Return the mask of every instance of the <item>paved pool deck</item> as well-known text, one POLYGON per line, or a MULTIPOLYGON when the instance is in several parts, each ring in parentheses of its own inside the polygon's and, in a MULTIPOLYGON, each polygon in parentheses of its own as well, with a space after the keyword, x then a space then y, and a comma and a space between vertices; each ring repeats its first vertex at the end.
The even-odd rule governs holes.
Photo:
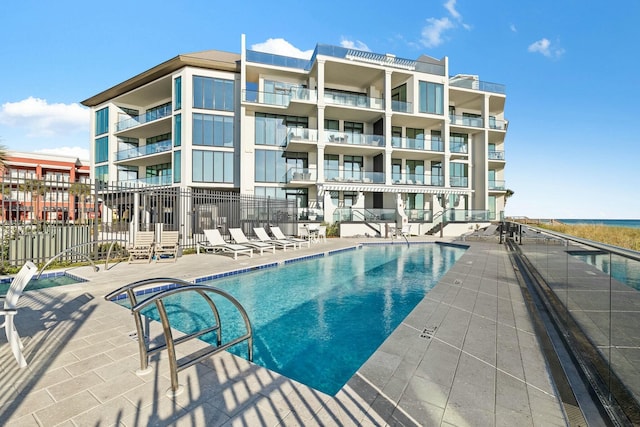
MULTIPOLYGON (((129 335, 136 328, 129 310, 104 299, 105 295, 125 284, 144 278, 167 277, 187 279, 346 248, 362 243, 386 241, 382 239, 331 239, 299 250, 237 258, 214 254, 184 255, 175 263, 128 264, 118 263, 96 272, 87 266, 68 270, 89 282, 24 293, 15 325, 23 339, 28 367, 19 370, 2 331, 0 338, 0 425, 9 426, 381 426, 558 426, 568 425, 505 248, 494 242, 457 242, 469 246, 467 251, 403 322, 335 396, 327 395, 225 352, 210 357, 180 372, 177 377, 186 390, 175 398, 165 396, 170 384, 168 360, 165 353, 151 359, 152 373, 140 376, 135 373, 139 366, 137 343, 129 335)), ((205 346, 193 341, 176 348, 184 356, 205 346)), ((415 238, 411 242, 451 240, 415 238)))

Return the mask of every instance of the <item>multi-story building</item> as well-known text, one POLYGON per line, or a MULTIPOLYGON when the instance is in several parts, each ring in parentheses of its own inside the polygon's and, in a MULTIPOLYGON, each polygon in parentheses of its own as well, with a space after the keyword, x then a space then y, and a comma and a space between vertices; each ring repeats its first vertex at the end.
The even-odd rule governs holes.
MULTIPOLYGON (((78 210, 78 198, 88 196, 90 178, 89 161, 67 156, 7 151, 0 177, 0 188, 2 189, 3 205, 0 215, 0 220, 7 221, 32 222, 37 220, 54 221, 77 221, 82 215, 82 209, 78 210)), ((83 208, 86 201, 82 201, 83 208)), ((94 212, 90 211, 84 216, 94 212)))
POLYGON ((318 45, 309 60, 263 53, 246 49, 244 35, 240 54, 210 51, 178 56, 82 102, 92 108, 92 171, 99 180, 235 191, 240 193, 297 200, 299 220, 361 224, 352 232, 363 234, 373 222, 412 223, 412 233, 423 234, 442 221, 498 220, 504 209, 506 190, 504 182, 505 161, 504 147, 507 124, 504 116, 505 96, 504 86, 482 81, 475 75, 449 76, 449 58, 438 60, 424 55, 414 60, 334 46, 318 45))

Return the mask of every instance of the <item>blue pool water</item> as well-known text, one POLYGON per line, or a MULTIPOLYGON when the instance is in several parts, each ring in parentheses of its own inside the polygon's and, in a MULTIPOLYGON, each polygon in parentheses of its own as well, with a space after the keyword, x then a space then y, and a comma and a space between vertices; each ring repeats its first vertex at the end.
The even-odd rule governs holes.
MULTIPOLYGON (((67 275, 64 273, 50 273, 44 274, 38 279, 34 278, 26 285, 25 291, 48 288, 82 282, 83 280, 67 275)), ((0 295, 5 295, 7 292, 11 283, 11 278, 0 280, 0 295)))
POLYGON ((620 256, 606 254, 602 253, 587 254, 583 253, 571 254, 586 263, 597 268, 605 274, 609 274, 618 281, 636 290, 640 291, 640 263, 620 256))
MULTIPOLYGON (((413 244, 411 245, 375 245, 324 257, 316 258, 211 281, 206 283, 226 291, 238 299, 248 313, 254 332, 254 362, 331 395, 335 394, 400 323, 464 252, 464 248, 435 244, 413 244)), ((198 294, 187 293, 175 296, 165 304, 172 324, 184 332, 190 332, 205 325, 204 320, 210 311, 198 294)), ((219 298, 214 298, 220 312, 224 343, 244 333, 241 318, 228 302, 219 298)), ((246 358, 246 345, 241 344, 231 349, 232 353, 246 358)), ((158 318, 156 313, 145 314, 158 318)))

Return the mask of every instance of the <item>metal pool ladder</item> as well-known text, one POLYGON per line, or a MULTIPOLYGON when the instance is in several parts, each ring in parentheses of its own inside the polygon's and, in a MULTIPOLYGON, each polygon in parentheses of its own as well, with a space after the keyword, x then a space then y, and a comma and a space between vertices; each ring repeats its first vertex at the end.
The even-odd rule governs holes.
POLYGON ((139 375, 144 375, 150 373, 152 369, 149 365, 149 357, 154 354, 166 349, 169 357, 171 387, 167 392, 167 396, 173 397, 179 395, 185 388, 178 383, 177 373, 210 356, 225 350, 247 340, 248 350, 248 360, 253 361, 253 333, 247 313, 239 302, 232 296, 218 288, 202 285, 197 285, 180 279, 170 278, 152 278, 138 281, 128 284, 104 296, 106 300, 115 300, 126 294, 129 299, 136 326, 140 363, 140 369, 135 372, 139 375), (196 292, 206 301, 213 315, 215 324, 195 332, 174 338, 169 318, 167 314, 163 300, 169 296, 187 292, 196 292), (221 296, 229 301, 237 308, 245 323, 246 333, 226 343, 221 344, 222 330, 218 309, 209 294, 213 293, 221 296), (217 333, 216 345, 209 349, 199 352, 194 357, 180 363, 178 363, 174 346, 215 331, 217 333), (155 303, 161 322, 165 342, 154 347, 146 336, 141 311, 155 303), (152 285, 161 283, 172 285, 170 288, 159 291, 150 297, 138 302, 136 291, 153 289, 152 285))

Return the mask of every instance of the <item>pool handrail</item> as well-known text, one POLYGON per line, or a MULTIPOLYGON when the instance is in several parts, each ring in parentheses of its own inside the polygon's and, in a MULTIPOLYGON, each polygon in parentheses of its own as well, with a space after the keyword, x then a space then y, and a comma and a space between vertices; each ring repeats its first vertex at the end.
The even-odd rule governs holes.
POLYGON ((105 261, 105 270, 109 269, 108 268, 108 264, 112 250, 114 245, 119 242, 123 243, 127 243, 127 240, 115 239, 111 239, 107 240, 101 240, 86 242, 69 247, 60 252, 48 260, 44 265, 38 272, 35 279, 39 279, 43 271, 45 271, 47 267, 57 259, 66 254, 80 256, 91 264, 95 272, 99 271, 99 267, 95 265, 92 259, 84 253, 76 252, 74 251, 78 248, 89 245, 94 245, 102 243, 111 243, 109 247, 105 261))
POLYGON ((253 332, 249 318, 244 308, 235 298, 221 289, 210 286, 194 284, 184 280, 173 278, 152 278, 133 282, 114 291, 105 296, 105 300, 113 300, 116 296, 126 293, 131 301, 131 310, 136 324, 140 361, 140 369, 136 372, 141 375, 151 372, 148 362, 150 355, 166 349, 169 356, 171 387, 166 393, 170 396, 176 396, 182 392, 183 387, 179 385, 177 375, 180 371, 191 366, 212 355, 225 350, 247 340, 248 350, 248 360, 253 361, 253 332), (170 322, 162 299, 172 295, 189 291, 195 291, 207 302, 215 318, 215 325, 174 339, 170 322), (210 292, 219 295, 231 302, 240 313, 245 324, 246 333, 224 344, 221 343, 222 327, 218 310, 214 302, 206 293, 210 292), (179 364, 176 357, 175 346, 176 345, 215 331, 217 335, 216 347, 200 353, 195 357, 179 364), (164 343, 153 347, 148 347, 149 343, 145 337, 141 311, 154 302, 159 314, 164 335, 164 343), (174 283, 176 287, 163 290, 140 302, 137 301, 135 290, 141 287, 158 283, 174 283))

